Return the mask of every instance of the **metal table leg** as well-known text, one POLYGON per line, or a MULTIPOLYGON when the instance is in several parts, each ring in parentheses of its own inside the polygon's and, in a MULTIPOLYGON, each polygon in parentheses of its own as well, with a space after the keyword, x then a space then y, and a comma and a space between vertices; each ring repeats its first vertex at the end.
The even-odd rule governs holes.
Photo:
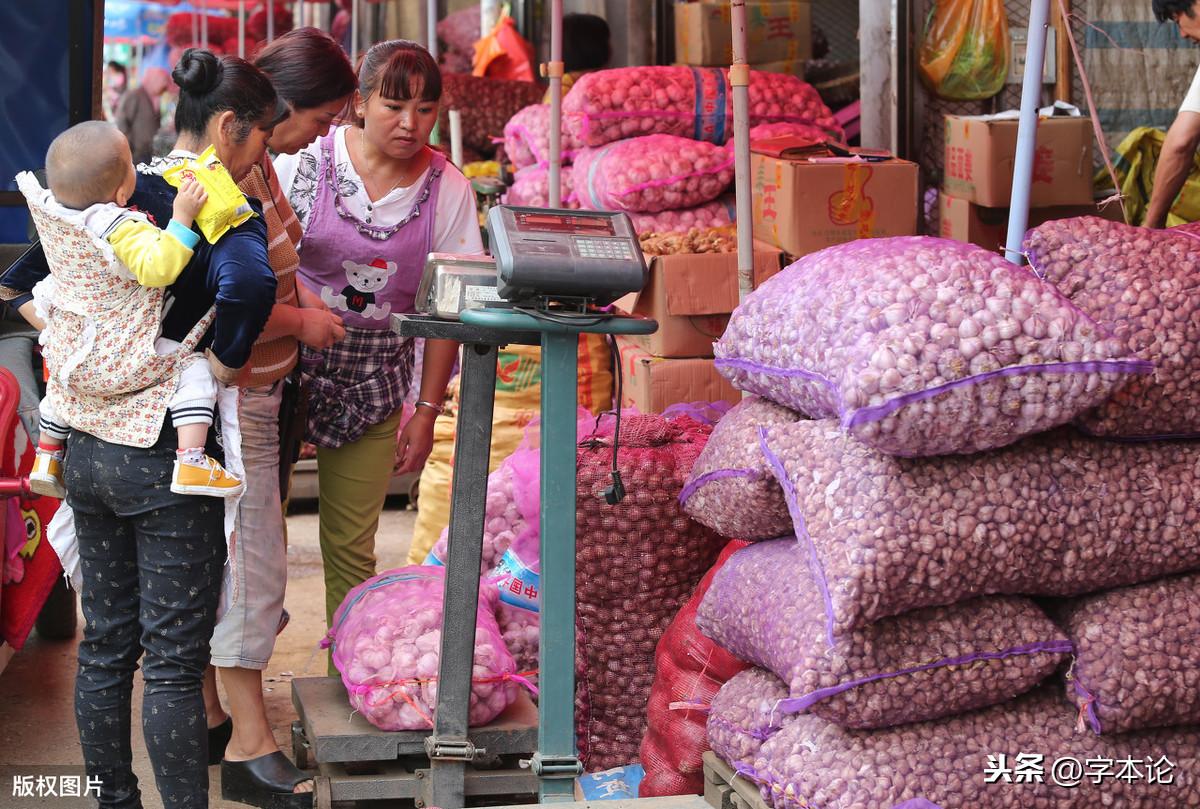
POLYGON ((496 376, 497 345, 468 344, 464 346, 460 406, 455 448, 448 558, 446 564, 443 620, 437 701, 433 735, 425 741, 431 764, 431 786, 426 805, 457 809, 464 806, 465 767, 476 753, 468 738, 468 717, 476 626, 476 607, 478 599, 496 376))
POLYGON ((540 551, 541 556, 539 712, 538 752, 533 756, 532 769, 540 779, 540 802, 574 802, 574 779, 583 771, 576 754, 574 730, 576 475, 577 363, 578 335, 573 333, 542 333, 541 478, 540 551))

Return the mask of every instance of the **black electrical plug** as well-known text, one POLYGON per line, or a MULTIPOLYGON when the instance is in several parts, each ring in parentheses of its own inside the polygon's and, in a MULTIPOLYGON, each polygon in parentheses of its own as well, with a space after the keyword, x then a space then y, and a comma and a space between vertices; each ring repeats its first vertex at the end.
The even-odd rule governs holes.
POLYGON ((620 503, 626 497, 626 491, 621 478, 620 472, 614 469, 611 473, 612 481, 612 485, 608 487, 604 490, 604 499, 608 505, 614 506, 620 503))

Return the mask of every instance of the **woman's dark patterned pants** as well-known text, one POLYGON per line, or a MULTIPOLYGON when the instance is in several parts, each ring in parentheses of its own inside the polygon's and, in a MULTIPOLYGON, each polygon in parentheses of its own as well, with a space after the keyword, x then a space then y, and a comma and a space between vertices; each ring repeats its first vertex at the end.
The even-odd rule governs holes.
POLYGON ((175 455, 175 432, 168 427, 154 448, 138 449, 109 443, 75 431, 69 439, 64 474, 69 503, 75 513, 83 581, 81 599, 85 622, 76 687, 76 713, 87 776, 102 779, 100 807, 118 809, 141 806, 141 795, 131 765, 131 698, 134 673, 141 657, 145 685, 141 712, 145 742, 164 807, 176 809, 208 808, 207 737, 205 711, 201 690, 218 606, 226 548, 223 531, 224 502, 214 497, 174 494, 169 490, 175 455))

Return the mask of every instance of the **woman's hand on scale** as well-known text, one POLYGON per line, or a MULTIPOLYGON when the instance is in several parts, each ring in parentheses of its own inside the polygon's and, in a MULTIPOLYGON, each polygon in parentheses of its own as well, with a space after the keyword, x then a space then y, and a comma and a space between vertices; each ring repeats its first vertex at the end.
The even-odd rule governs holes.
POLYGON ((394 474, 401 475, 415 472, 421 469, 432 450, 434 424, 438 414, 435 410, 418 405, 414 414, 409 420, 398 436, 394 474))

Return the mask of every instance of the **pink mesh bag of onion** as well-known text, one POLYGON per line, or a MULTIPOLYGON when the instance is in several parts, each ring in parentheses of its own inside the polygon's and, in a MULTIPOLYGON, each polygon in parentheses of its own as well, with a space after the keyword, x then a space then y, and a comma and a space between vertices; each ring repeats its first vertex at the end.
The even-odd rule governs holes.
MULTIPOLYGON (((627 138, 662 133, 723 144, 732 136, 732 94, 726 69, 679 66, 642 66, 596 71, 578 79, 562 102, 565 125, 572 129, 581 145, 600 146, 627 138)), ((774 122, 801 124, 817 127, 840 139, 843 131, 813 86, 791 75, 750 71, 750 126, 774 122)))
MULTIPOLYGON (((332 647, 332 658, 347 691, 351 706, 379 729, 390 731, 431 729, 437 696, 443 604, 444 568, 411 565, 382 573, 353 588, 335 613, 330 631, 321 646, 332 647)), ((492 721, 516 700, 520 685, 533 686, 517 672, 512 655, 508 652, 495 618, 498 597, 496 589, 481 582, 469 709, 469 723, 475 727, 492 721)))
POLYGON ((867 445, 895 455, 920 456, 977 452, 1002 446, 1069 421, 1101 403, 1139 374, 1151 374, 1154 365, 1131 356, 1124 342, 1114 338, 1050 284, 982 247, 922 236, 859 240, 806 256, 760 286, 738 307, 715 350, 717 368, 737 387, 817 418, 839 418, 843 428, 867 445))
POLYGON ((575 196, 589 209, 643 212, 655 212, 693 207, 716 199, 726 191, 734 178, 733 152, 721 146, 671 135, 649 135, 615 142, 601 147, 581 149, 576 155, 572 180, 575 196))
POLYGON ((781 713, 810 712, 844 727, 871 729, 929 720, 1003 702, 1033 688, 1051 675, 1071 650, 1071 642, 1030 599, 1018 597, 984 597, 949 606, 922 609, 885 619, 836 639, 832 647, 827 640, 824 602, 810 571, 808 550, 793 538, 760 543, 737 552, 716 575, 699 608, 696 623, 703 634, 737 657, 771 670, 787 683, 789 693, 774 706, 781 713))

